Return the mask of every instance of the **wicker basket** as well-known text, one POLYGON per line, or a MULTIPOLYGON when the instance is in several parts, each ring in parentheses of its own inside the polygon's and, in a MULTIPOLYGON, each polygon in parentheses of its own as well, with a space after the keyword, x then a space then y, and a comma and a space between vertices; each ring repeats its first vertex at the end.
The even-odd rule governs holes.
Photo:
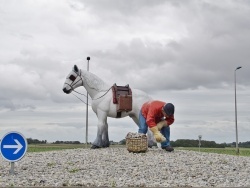
POLYGON ((131 152, 137 153, 142 152, 146 152, 148 148, 148 144, 147 137, 145 134, 135 133, 128 133, 126 137, 126 146, 128 151, 131 152))

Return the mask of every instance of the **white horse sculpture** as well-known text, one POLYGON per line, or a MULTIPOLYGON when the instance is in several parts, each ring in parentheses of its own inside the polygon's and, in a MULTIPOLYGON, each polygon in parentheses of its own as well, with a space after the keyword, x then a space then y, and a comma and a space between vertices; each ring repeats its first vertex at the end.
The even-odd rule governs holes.
MULTIPOLYGON (((71 93, 75 89, 80 86, 84 86, 88 93, 92 99, 92 109, 96 114, 98 118, 98 125, 97 136, 91 147, 93 149, 105 147, 109 147, 108 125, 107 121, 107 117, 116 118, 117 114, 117 110, 116 104, 113 104, 113 99, 111 86, 107 85, 105 82, 95 75, 87 71, 79 69, 75 64, 73 69, 66 78, 66 80, 63 86, 63 91, 67 94, 71 93)), ((121 114, 121 117, 125 117, 128 116, 132 118, 137 125, 139 125, 139 113, 143 104, 147 101, 153 100, 152 98, 142 91, 137 89, 132 89, 132 111, 127 112, 123 111, 121 114)), ((149 130, 148 135, 148 143, 150 147, 154 144, 154 139, 152 134, 149 130)))

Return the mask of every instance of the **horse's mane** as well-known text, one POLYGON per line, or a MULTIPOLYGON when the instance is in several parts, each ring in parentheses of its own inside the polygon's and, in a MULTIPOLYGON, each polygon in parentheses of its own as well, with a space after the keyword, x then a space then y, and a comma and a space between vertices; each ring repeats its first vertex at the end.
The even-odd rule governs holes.
POLYGON ((89 87, 98 91, 107 91, 110 87, 109 85, 104 82, 104 81, 94 74, 84 70, 81 70, 83 78, 85 82, 89 87))

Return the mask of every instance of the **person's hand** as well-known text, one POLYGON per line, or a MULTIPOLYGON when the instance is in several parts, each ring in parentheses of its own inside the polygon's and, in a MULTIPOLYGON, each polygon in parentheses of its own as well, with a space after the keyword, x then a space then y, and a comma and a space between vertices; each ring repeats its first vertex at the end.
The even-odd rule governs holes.
POLYGON ((163 126, 164 127, 167 127, 168 125, 166 121, 164 120, 162 121, 161 121, 158 123, 157 124, 158 130, 161 130, 163 126))
POLYGON ((158 129, 158 127, 156 126, 149 129, 153 132, 153 134, 157 142, 162 142, 166 141, 166 138, 162 135, 158 129))
POLYGON ((156 132, 158 133, 154 134, 154 136, 157 142, 161 143, 162 142, 166 141, 166 139, 160 132, 156 132))

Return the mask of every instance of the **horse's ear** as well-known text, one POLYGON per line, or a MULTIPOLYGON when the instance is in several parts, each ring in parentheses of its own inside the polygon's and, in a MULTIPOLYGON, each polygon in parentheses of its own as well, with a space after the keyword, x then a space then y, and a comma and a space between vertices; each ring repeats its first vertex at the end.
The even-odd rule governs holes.
POLYGON ((74 65, 74 71, 76 72, 80 71, 79 70, 77 66, 78 65, 74 65))

